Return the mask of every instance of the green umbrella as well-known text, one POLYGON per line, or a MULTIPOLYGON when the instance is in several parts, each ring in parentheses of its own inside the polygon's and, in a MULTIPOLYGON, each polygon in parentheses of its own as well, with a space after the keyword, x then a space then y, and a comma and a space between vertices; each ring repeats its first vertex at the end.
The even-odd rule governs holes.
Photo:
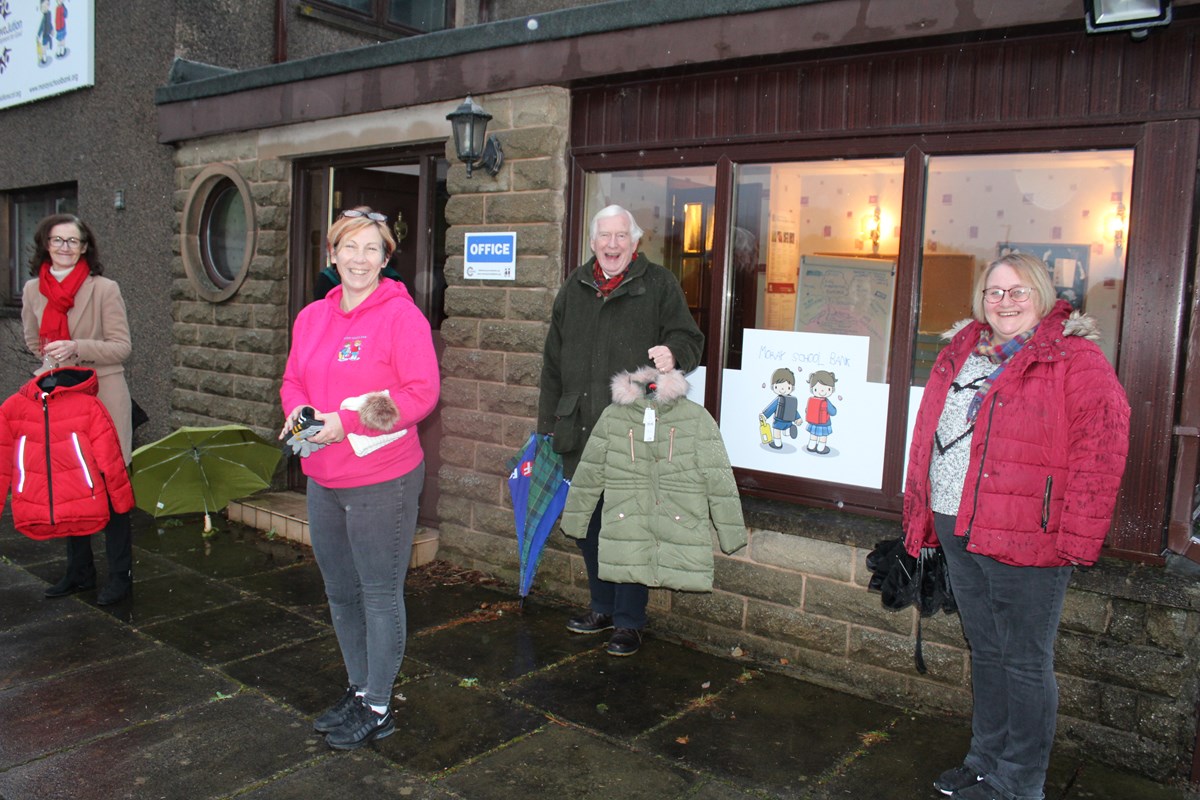
POLYGON ((133 452, 131 480, 138 506, 156 517, 191 512, 205 512, 207 526, 208 513, 225 507, 231 500, 243 497, 268 486, 282 454, 279 448, 266 442, 247 427, 238 424, 212 427, 183 427, 155 442, 140 447, 133 452))

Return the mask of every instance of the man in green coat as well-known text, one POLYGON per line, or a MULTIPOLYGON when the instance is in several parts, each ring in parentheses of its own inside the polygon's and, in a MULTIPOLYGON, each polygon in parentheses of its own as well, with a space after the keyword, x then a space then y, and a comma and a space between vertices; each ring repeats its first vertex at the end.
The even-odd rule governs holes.
MULTIPOLYGON (((540 388, 538 433, 553 434, 555 451, 563 455, 565 476, 571 478, 595 423, 611 401, 610 381, 616 373, 629 372, 650 363, 662 373, 677 368, 687 373, 699 365, 704 339, 692 316, 679 283, 666 268, 650 262, 636 251, 643 232, 629 211, 615 204, 598 211, 591 223, 589 241, 594 257, 570 274, 557 294, 545 346, 540 388)), ((645 585, 611 583, 598 578, 598 542, 603 496, 591 517, 586 537, 578 541, 587 569, 591 599, 589 614, 570 619, 566 627, 574 633, 591 634, 613 629, 607 652, 617 656, 633 655, 640 647, 649 592, 645 585)))

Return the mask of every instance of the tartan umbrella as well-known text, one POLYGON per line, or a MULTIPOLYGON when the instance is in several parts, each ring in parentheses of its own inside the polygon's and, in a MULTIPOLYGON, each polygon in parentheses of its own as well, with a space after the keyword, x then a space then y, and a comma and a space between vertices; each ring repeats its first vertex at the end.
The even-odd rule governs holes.
POLYGON ((563 464, 561 456, 553 451, 550 436, 532 433, 521 451, 506 463, 510 472, 508 480, 513 506, 519 558, 519 591, 522 601, 528 594, 546 541, 565 504, 570 482, 563 477, 563 464))
POLYGON ((244 425, 226 425, 211 427, 183 427, 157 441, 138 448, 132 455, 131 478, 137 505, 155 517, 192 512, 204 512, 207 530, 209 512, 221 509, 231 501, 267 487, 282 454, 279 448, 266 442, 244 425))

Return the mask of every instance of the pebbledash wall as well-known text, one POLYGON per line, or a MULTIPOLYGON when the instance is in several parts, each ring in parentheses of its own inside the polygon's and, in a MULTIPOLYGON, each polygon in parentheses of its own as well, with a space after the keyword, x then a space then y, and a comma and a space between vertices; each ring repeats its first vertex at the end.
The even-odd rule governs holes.
MULTIPOLYGON (((488 130, 500 136, 506 163, 495 179, 477 171, 469 181, 456 161, 449 175, 447 292, 442 365, 443 423, 439 558, 515 581, 517 563, 505 464, 534 427, 543 342, 554 297, 566 268, 569 91, 552 86, 477 97, 495 118, 488 130), (515 229, 520 252, 515 282, 466 281, 461 263, 464 232, 515 229)), ((277 394, 287 350, 288 235, 292 160, 354 144, 355 150, 442 139, 449 106, 433 105, 216 138, 180 146, 177 156, 174 316, 173 424, 242 422, 270 436, 279 422, 277 394), (249 275, 235 296, 219 304, 206 301, 185 274, 180 248, 183 212, 194 181, 214 163, 235 168, 251 188, 258 229, 249 275)), ((913 667, 915 612, 887 613, 866 587, 865 555, 877 541, 901 535, 896 523, 746 497, 749 546, 730 558, 716 552, 716 588, 710 595, 652 591, 651 630, 718 654, 899 706, 963 715, 969 708, 969 660, 957 617, 937 616, 922 623, 929 674, 919 675, 913 667)), ((1108 560, 1074 577, 1061 624, 1057 663, 1061 684, 1060 744, 1084 748, 1104 761, 1162 779, 1188 775, 1196 732, 1200 646, 1200 590, 1195 579, 1157 568, 1108 560)), ((586 576, 575 544, 556 533, 543 556, 534 591, 582 605, 587 603, 586 576)))

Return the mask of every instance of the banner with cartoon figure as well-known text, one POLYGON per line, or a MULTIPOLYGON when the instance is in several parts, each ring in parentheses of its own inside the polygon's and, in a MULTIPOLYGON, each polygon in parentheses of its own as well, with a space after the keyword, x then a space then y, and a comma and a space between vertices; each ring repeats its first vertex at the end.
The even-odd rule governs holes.
POLYGON ((888 385, 867 381, 871 337, 754 329, 745 331, 742 369, 725 371, 722 385, 721 424, 722 434, 732 465, 756 470, 872 488, 881 488, 887 408, 888 385))
POLYGON ((94 0, 0 0, 0 109, 6 108, 94 85, 94 0))

